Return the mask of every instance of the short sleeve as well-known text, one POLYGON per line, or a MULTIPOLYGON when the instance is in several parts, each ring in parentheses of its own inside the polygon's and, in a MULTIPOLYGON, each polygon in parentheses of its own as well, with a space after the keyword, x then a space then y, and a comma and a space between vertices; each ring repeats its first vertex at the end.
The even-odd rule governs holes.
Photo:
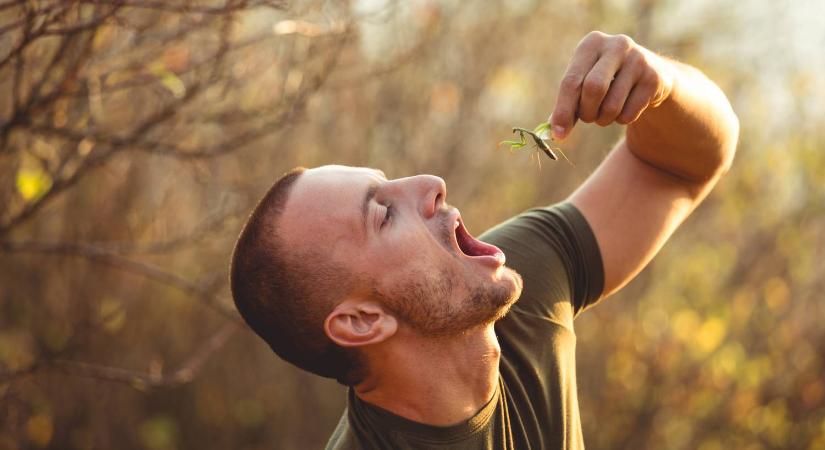
POLYGON ((600 251, 595 237, 587 221, 573 204, 566 202, 543 208, 531 209, 487 231, 478 238, 484 241, 496 245, 505 253, 508 267, 517 271, 522 277, 524 284, 522 295, 518 302, 513 306, 513 310, 548 319, 572 328, 572 320, 577 314, 595 303, 601 296, 604 285, 604 275, 600 251))

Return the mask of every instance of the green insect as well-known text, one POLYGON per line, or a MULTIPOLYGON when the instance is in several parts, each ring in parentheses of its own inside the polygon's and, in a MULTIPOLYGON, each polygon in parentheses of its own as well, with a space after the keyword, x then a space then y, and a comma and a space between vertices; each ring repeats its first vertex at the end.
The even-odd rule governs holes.
POLYGON ((558 157, 554 150, 559 152, 569 164, 573 165, 563 152, 558 148, 552 148, 544 139, 552 139, 549 134, 550 124, 545 122, 538 125, 532 131, 518 127, 513 127, 513 134, 518 133, 520 140, 505 140, 500 142, 499 145, 505 144, 509 145, 511 151, 525 147, 527 144, 527 140, 525 134, 530 136, 535 143, 535 147, 543 152, 550 158, 555 161, 558 157))

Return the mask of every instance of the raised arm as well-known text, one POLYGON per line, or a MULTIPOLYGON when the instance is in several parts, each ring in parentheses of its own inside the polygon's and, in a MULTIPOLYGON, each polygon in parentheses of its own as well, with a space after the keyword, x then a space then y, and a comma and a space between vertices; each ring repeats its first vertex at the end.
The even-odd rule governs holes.
POLYGON ((707 194, 731 165, 738 137, 738 120, 725 96, 715 84, 694 68, 659 56, 640 46, 626 36, 591 32, 579 43, 562 82, 557 103, 550 119, 556 139, 565 138, 578 120, 603 126, 616 122, 628 125, 626 137, 620 141, 598 168, 570 197, 571 202, 579 209, 591 225, 601 250, 605 276, 605 297, 621 288, 645 267, 678 226, 707 194))

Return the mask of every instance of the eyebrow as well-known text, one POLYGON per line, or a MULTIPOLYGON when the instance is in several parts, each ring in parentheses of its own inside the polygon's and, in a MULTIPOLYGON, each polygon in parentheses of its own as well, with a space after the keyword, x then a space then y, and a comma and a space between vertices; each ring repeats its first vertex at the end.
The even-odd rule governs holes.
POLYGON ((367 226, 367 217, 369 202, 375 197, 378 187, 378 183, 371 183, 368 187, 365 194, 362 205, 363 227, 364 234, 366 234, 367 226))

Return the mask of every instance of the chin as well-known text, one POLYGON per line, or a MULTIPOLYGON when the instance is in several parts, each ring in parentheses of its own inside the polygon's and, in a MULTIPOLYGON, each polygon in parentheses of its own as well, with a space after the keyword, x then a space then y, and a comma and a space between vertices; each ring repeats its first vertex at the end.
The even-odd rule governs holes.
POLYGON ((489 305, 497 310, 495 321, 504 316, 509 309, 518 299, 522 293, 523 283, 522 277, 515 271, 507 267, 501 267, 497 272, 495 285, 490 292, 494 294, 490 296, 493 304, 489 305))
POLYGON ((512 293, 510 302, 512 303, 520 297, 523 287, 523 280, 520 274, 513 269, 503 266, 497 271, 497 278, 500 283, 507 285, 512 293))

